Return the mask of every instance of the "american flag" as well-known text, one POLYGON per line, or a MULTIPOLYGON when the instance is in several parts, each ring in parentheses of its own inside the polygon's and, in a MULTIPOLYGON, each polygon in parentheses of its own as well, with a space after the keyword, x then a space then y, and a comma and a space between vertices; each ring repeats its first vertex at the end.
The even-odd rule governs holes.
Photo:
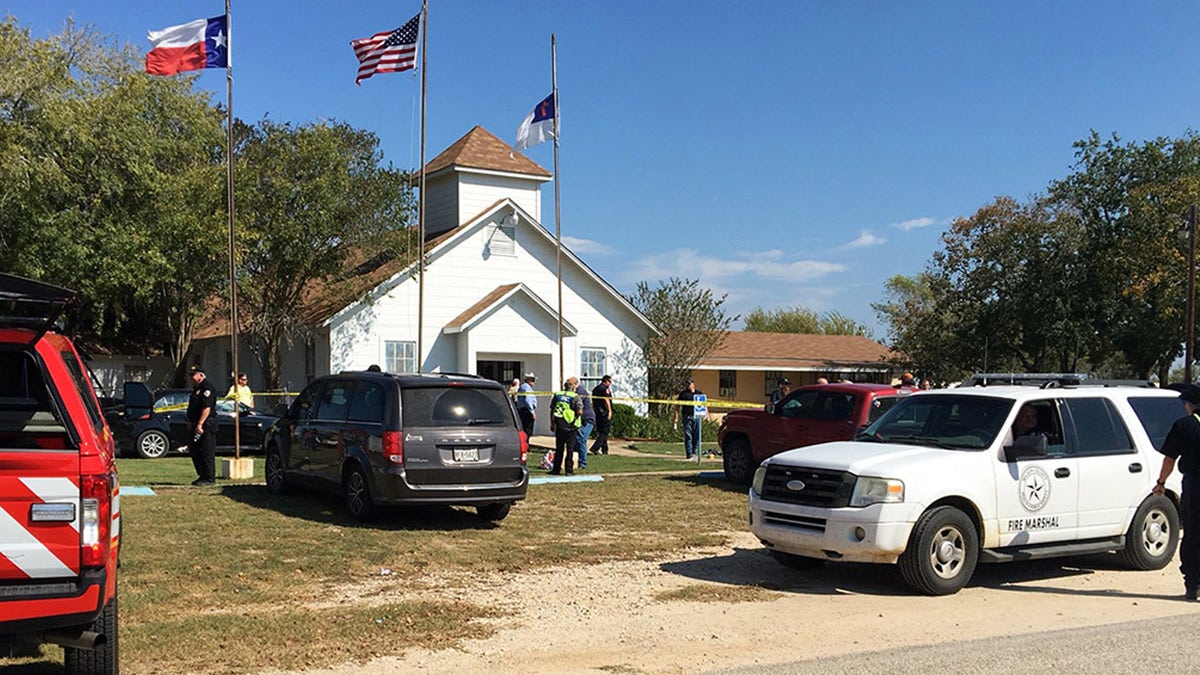
POLYGON ((381 32, 367 38, 352 40, 351 45, 359 62, 356 84, 376 73, 402 72, 416 67, 416 46, 420 23, 420 13, 397 30, 381 32))

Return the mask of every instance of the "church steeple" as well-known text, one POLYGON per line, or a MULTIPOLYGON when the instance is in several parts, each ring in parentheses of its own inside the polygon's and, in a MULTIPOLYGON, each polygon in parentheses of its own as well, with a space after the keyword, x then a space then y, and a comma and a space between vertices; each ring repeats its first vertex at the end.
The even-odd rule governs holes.
POLYGON ((540 222, 540 185, 553 177, 548 171, 522 154, 513 151, 510 146, 482 127, 477 125, 426 165, 426 237, 431 238, 471 219, 499 199, 510 198, 540 222))

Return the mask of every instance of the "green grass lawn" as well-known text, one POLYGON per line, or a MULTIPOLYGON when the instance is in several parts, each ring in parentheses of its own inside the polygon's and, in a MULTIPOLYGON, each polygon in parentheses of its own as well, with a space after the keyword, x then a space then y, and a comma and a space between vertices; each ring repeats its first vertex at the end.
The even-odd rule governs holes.
MULTIPOLYGON (((246 673, 268 669, 315 668, 402 652, 413 646, 451 648, 464 638, 486 636, 493 628, 475 619, 494 616, 494 609, 463 602, 444 592, 467 576, 620 559, 647 559, 683 548, 724 543, 727 532, 745 529, 745 488, 694 474, 615 476, 596 483, 556 483, 534 486, 503 523, 491 525, 464 508, 389 508, 369 525, 349 520, 337 497, 297 492, 277 497, 258 484, 224 482, 213 488, 180 487, 122 499, 122 539, 120 589, 122 670, 126 673, 246 673), (412 595, 414 588, 435 591, 420 602, 412 595)), ((185 457, 154 460, 121 460, 123 484, 178 485, 192 480, 190 463, 185 457)), ((0 660, 0 670, 26 675, 52 673, 62 651, 44 646, 44 655, 35 660, 0 660)), ((596 468, 642 459, 597 456, 596 468)))

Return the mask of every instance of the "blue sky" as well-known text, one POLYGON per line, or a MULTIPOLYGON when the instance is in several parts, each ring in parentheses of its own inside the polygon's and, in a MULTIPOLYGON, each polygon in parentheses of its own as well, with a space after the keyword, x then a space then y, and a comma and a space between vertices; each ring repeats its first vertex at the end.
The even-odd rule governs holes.
MULTIPOLYGON (((1183 134, 1200 114, 1200 50, 1190 35, 1200 24, 1200 4, 1176 2, 983 2, 589 1, 431 0, 429 26, 427 160, 478 124, 511 143, 518 123, 551 89, 550 33, 557 34, 561 115, 560 174, 564 239, 598 272, 623 292, 673 276, 695 278, 727 299, 729 313, 797 306, 842 313, 872 328, 878 340, 887 336, 869 304, 883 300, 886 279, 923 270, 950 220, 971 214, 1000 194, 1025 199, 1066 174, 1073 162, 1072 143, 1094 130, 1135 141, 1183 134)), ((419 76, 412 73, 377 75, 357 87, 349 40, 399 26, 421 9, 418 1, 233 0, 234 113, 245 120, 343 120, 379 135, 387 160, 402 168, 419 165, 419 76)), ((223 13, 222 2, 33 2, 0 0, 1 6, 38 37, 56 31, 68 15, 145 51, 145 31, 223 13)), ((224 71, 206 71, 197 84, 224 99, 224 71)), ((552 170, 552 144, 541 144, 525 154, 552 170)), ((545 225, 553 230, 553 189, 544 192, 545 225)))

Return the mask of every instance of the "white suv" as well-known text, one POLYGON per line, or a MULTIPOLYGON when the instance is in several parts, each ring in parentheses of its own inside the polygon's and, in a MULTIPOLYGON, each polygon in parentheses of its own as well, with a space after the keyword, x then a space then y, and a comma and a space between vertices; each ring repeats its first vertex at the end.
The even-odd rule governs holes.
POLYGON ((1148 387, 1091 385, 1063 386, 1050 379, 1048 386, 980 386, 925 392, 907 397, 849 442, 836 442, 796 449, 768 458, 757 470, 749 496, 750 529, 781 563, 798 569, 829 560, 899 564, 905 581, 915 590, 932 596, 955 593, 969 581, 978 562, 999 562, 1116 551, 1127 565, 1137 569, 1161 569, 1173 558, 1179 537, 1178 498, 1181 490, 1179 473, 1171 475, 1165 496, 1152 495, 1162 457, 1156 451, 1174 420, 1186 414, 1176 392, 1148 387), (1036 426, 1027 411, 1023 427, 1013 429, 1024 405, 1036 412, 1036 426))

